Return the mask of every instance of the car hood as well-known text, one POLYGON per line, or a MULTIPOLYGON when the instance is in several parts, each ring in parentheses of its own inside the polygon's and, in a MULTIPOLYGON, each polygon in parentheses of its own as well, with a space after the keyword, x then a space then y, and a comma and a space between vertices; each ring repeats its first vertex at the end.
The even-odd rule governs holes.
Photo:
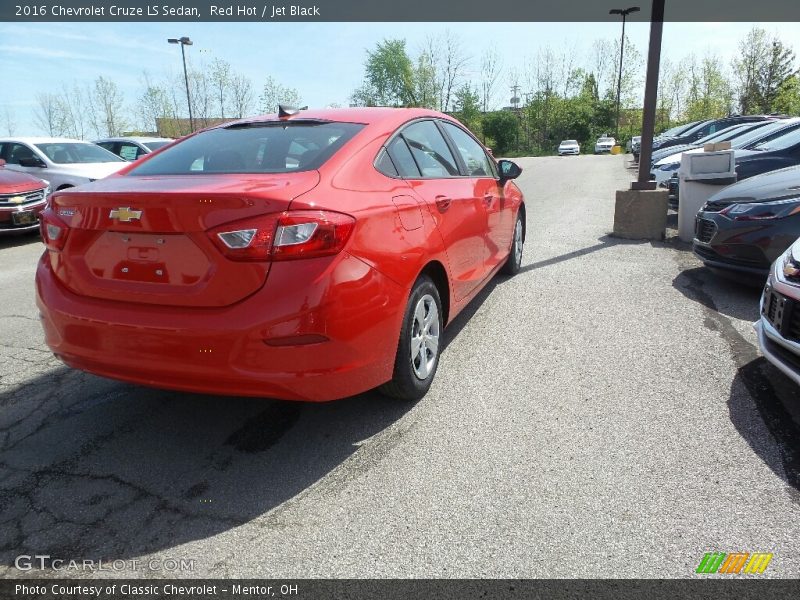
POLYGON ((657 165, 680 161, 680 155, 685 152, 697 149, 698 145, 688 144, 671 146, 661 152, 662 157, 657 160, 655 164, 657 165))
POLYGON ((10 194, 27 192, 43 188, 46 184, 43 180, 21 172, 0 168, 0 194, 10 194))
POLYGON ((796 197, 800 199, 800 165, 797 165, 757 175, 734 184, 725 188, 711 197, 710 201, 731 203, 732 202, 757 202, 796 197))
POLYGON ((48 167, 47 171, 65 175, 70 175, 95 179, 100 179, 117 172, 123 168, 131 164, 127 162, 109 162, 107 163, 91 163, 69 164, 60 164, 52 167, 48 167))

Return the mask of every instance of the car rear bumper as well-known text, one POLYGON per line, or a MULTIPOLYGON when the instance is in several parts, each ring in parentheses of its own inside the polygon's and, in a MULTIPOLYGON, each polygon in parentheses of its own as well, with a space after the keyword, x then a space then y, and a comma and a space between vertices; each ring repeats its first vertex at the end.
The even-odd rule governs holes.
POLYGON ((90 298, 71 293, 55 276, 45 253, 36 274, 37 301, 48 347, 67 365, 103 376, 152 387, 201 393, 266 397, 290 400, 325 401, 350 396, 376 387, 391 378, 407 292, 358 259, 342 253, 330 261, 322 276, 312 281, 301 280, 291 261, 273 264, 267 285, 245 300, 224 308, 193 308, 147 305, 90 298))

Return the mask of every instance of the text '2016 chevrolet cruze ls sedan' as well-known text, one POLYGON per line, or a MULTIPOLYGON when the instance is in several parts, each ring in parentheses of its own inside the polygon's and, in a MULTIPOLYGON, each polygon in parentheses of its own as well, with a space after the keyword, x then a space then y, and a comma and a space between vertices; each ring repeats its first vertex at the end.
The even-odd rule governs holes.
POLYGON ((104 376, 155 387, 190 391, 316 401, 338 399, 377 387, 396 398, 417 399, 427 393, 437 369, 444 328, 500 269, 514 275, 520 268, 525 232, 523 195, 512 181, 522 170, 509 160, 496 163, 474 136, 447 115, 420 109, 361 108, 282 112, 206 129, 125 168, 117 175, 74 190, 54 194, 42 217, 42 234, 46 247, 37 269, 37 297, 48 346, 65 364, 104 376))

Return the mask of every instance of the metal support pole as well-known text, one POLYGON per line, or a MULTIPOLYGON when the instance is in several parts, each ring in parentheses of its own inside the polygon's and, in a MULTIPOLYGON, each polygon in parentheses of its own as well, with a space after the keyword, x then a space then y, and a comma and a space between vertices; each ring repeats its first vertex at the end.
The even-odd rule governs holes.
POLYGON ((639 163, 638 180, 631 183, 631 190, 652 190, 656 189, 655 181, 650 181, 650 165, 652 154, 652 147, 654 132, 662 35, 665 0, 653 0, 652 5, 651 22, 644 104, 640 157, 639 163))
POLYGON ((183 66, 185 81, 187 100, 188 108, 189 112, 190 128, 190 133, 194 131, 193 115, 192 110, 189 87, 188 80, 188 76, 186 64, 185 53, 184 49, 185 45, 184 43, 180 43, 181 50, 182 54, 183 66))
POLYGON ((620 143, 619 134, 620 113, 621 91, 621 85, 623 64, 625 33, 625 26, 627 13, 623 12, 622 15, 622 31, 620 51, 620 57, 618 77, 618 84, 616 104, 616 124, 615 139, 618 144, 620 143))

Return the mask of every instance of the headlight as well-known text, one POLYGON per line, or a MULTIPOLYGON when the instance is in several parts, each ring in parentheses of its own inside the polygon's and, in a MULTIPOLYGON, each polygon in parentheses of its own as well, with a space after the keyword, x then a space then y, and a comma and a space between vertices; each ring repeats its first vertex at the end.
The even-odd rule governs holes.
MULTIPOLYGON (((800 245, 796 240, 777 260, 775 263, 774 275, 782 282, 787 283, 787 278, 793 283, 797 283, 800 272, 800 245)), ((773 276, 771 272, 770 278, 773 276)))
POLYGON ((796 213, 800 212, 800 198, 787 199, 767 202, 749 203, 741 203, 733 204, 720 211, 721 214, 735 220, 767 220, 784 218, 796 213))

